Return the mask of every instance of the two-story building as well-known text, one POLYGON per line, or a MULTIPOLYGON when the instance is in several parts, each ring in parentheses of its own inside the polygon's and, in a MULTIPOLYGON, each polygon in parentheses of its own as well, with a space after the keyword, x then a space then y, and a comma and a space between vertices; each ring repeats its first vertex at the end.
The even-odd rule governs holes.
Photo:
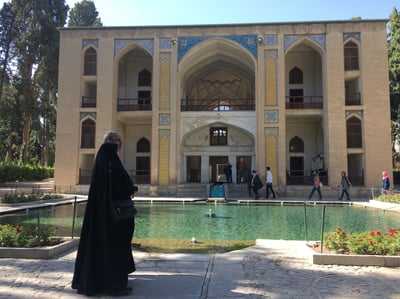
POLYGON ((89 183, 93 162, 105 132, 111 129, 121 131, 124 141, 120 157, 136 184, 149 184, 152 194, 174 194, 178 185, 189 183, 204 184, 224 180, 224 167, 228 160, 233 164, 233 181, 238 183, 238 166, 242 160, 248 170, 257 169, 264 178, 266 165, 270 167, 274 176, 274 186, 309 185, 311 170, 318 170, 325 184, 337 186, 341 171, 346 171, 354 185, 369 187, 379 186, 383 169, 391 173, 392 165, 386 20, 348 21, 182 26, 60 28, 59 94, 56 145, 55 184, 59 190, 69 190, 76 185, 89 183))

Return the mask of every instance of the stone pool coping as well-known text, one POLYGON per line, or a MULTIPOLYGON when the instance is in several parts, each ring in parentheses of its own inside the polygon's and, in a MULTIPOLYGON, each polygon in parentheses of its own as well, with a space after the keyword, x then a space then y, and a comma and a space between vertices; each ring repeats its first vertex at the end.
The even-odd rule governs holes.
POLYGON ((74 238, 53 246, 48 246, 32 248, 20 248, 4 247, 0 247, 0 258, 10 258, 31 259, 50 259, 61 254, 65 252, 76 248, 79 242, 79 238, 74 238))
POLYGON ((371 255, 363 255, 324 253, 318 253, 307 244, 305 244, 306 250, 311 257, 310 259, 312 264, 327 265, 332 265, 355 266, 369 266, 392 267, 400 267, 400 256, 393 256, 371 255))

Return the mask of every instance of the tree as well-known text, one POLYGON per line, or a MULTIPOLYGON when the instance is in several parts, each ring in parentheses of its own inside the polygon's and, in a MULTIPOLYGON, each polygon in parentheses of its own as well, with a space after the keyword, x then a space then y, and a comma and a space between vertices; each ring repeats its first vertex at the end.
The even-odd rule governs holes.
POLYGON ((71 10, 69 14, 68 27, 77 27, 82 26, 95 27, 99 27, 103 26, 101 20, 98 16, 97 10, 93 1, 87 0, 83 0, 80 2, 76 3, 74 7, 71 10))
POLYGON ((396 8, 393 8, 389 21, 388 44, 389 73, 390 101, 391 110, 392 130, 392 142, 394 158, 398 161, 398 154, 395 149, 395 146, 399 144, 400 132, 399 120, 400 120, 400 50, 400 15, 396 8))
POLYGON ((0 97, 4 89, 4 95, 1 99, 0 113, 3 117, 0 123, 0 132, 8 141, 8 148, 7 153, 0 153, 12 160, 16 158, 15 148, 20 151, 19 156, 20 162, 29 163, 42 159, 42 163, 47 164, 46 152, 38 153, 37 148, 47 150, 50 138, 55 138, 49 135, 52 120, 54 125, 56 104, 58 69, 58 55, 59 35, 57 28, 65 25, 68 9, 65 0, 13 0, 9 3, 4 5, 0 13, 0 43, 2 75, 0 79, 0 97), (35 156, 43 156, 39 159, 35 156))

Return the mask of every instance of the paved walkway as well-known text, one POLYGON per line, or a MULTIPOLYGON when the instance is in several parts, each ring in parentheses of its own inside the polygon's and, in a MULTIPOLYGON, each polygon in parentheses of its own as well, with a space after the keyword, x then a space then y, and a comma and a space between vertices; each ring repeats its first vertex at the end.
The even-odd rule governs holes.
MULTIPOLYGON (((213 298, 274 298, 278 299, 305 298, 361 298, 365 299, 374 298, 400 299, 400 268, 396 268, 323 265, 313 265, 310 261, 312 250, 305 245, 305 241, 257 240, 256 246, 224 254, 158 254, 133 251, 138 271, 129 276, 129 284, 133 289, 133 294, 124 298, 213 298)), ((0 298, 86 298, 70 288, 73 273, 76 249, 51 260, 0 259, 0 298)), ((368 205, 380 208, 396 208, 377 202, 359 202, 354 204, 368 205)), ((112 298, 107 296, 98 296, 95 298, 112 298)))
MULTIPOLYGON (((152 254, 134 251, 137 267, 137 271, 129 276, 129 284, 133 289, 132 298, 247 298, 274 298, 279 299, 294 298, 380 298, 400 298, 400 268, 311 265, 310 260, 310 252, 303 241, 293 241, 259 240, 255 246, 241 250, 223 254, 152 254)), ((0 259, 0 298, 85 298, 70 288, 76 252, 75 250, 52 260, 0 259)), ((98 296, 95 298, 112 298, 107 296, 98 296)))

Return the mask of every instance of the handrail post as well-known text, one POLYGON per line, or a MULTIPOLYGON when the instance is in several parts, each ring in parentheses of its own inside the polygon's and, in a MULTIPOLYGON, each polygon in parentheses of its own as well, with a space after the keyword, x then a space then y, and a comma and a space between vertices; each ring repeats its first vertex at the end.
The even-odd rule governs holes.
POLYGON ((74 237, 75 221, 76 214, 76 210, 77 196, 75 196, 74 199, 73 217, 72 226, 71 239, 75 238, 74 237))
POLYGON ((320 253, 324 252, 323 251, 323 243, 324 239, 323 237, 324 231, 325 215, 325 210, 326 206, 324 204, 322 212, 322 217, 321 234, 321 240, 320 253))
POLYGON ((308 241, 307 230, 307 224, 306 209, 306 203, 304 200, 304 223, 305 233, 305 237, 306 241, 308 241))

